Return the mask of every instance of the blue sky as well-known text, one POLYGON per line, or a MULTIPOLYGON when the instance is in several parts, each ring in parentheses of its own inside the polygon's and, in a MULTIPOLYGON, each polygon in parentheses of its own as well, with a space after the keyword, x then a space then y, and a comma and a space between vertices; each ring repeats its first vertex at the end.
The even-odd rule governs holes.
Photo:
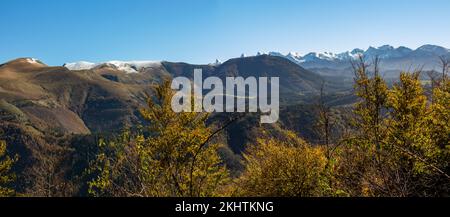
POLYGON ((426 44, 436 44, 450 48, 450 1, 446 0, 314 0, 307 1, 296 0, 152 0, 0 0, 0 63, 19 57, 35 57, 51 65, 61 65, 66 62, 82 60, 96 62, 110 60, 157 60, 180 61, 195 63, 211 63, 217 58, 223 60, 238 56, 242 53, 254 54, 258 51, 278 51, 283 52, 296 51, 302 53, 313 51, 326 51, 337 52, 349 50, 357 47, 365 49, 369 46, 380 46, 387 43, 396 46, 404 45, 413 48, 426 44))

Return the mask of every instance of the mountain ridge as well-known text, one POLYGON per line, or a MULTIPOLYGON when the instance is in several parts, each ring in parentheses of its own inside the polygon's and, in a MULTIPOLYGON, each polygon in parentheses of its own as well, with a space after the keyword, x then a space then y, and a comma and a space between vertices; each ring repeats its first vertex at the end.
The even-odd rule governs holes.
POLYGON ((293 101, 298 102, 308 96, 319 92, 323 78, 318 74, 311 72, 283 58, 263 55, 262 56, 231 59, 221 64, 213 65, 194 65, 185 63, 161 62, 155 66, 153 61, 148 68, 145 62, 137 62, 144 65, 133 69, 140 73, 130 73, 121 69, 114 64, 101 64, 91 69, 70 70, 66 67, 58 66, 49 66, 36 59, 20 58, 0 65, 0 120, 22 124, 43 132, 56 129, 62 133, 87 134, 98 132, 111 132, 122 128, 127 125, 132 125, 141 121, 138 112, 138 108, 145 106, 147 94, 151 93, 155 84, 171 77, 183 76, 193 79, 193 68, 202 68, 205 76, 216 76, 222 78, 230 76, 280 77, 280 98, 286 102, 293 101))
POLYGON ((450 53, 450 49, 441 46, 435 45, 427 44, 421 46, 414 50, 410 48, 404 46, 400 46, 396 48, 390 45, 384 45, 377 47, 369 46, 369 48, 365 50, 359 48, 355 48, 352 50, 338 53, 328 52, 310 52, 304 55, 301 55, 297 52, 290 52, 287 54, 283 54, 280 52, 272 51, 267 54, 272 55, 279 56, 294 59, 299 63, 314 61, 318 59, 322 60, 337 61, 345 61, 356 58, 360 55, 363 55, 369 58, 374 58, 372 57, 378 56, 382 58, 404 57, 411 54, 416 54, 420 52, 437 55, 446 55, 450 53))
POLYGON ((278 52, 269 52, 269 55, 279 56, 287 59, 307 69, 318 73, 322 75, 331 76, 337 76, 352 77, 351 61, 355 60, 361 55, 369 62, 373 60, 377 57, 380 59, 380 69, 387 73, 383 75, 387 78, 393 78, 397 77, 401 71, 407 71, 413 69, 420 69, 426 71, 440 70, 441 65, 439 57, 450 59, 450 50, 441 46, 427 44, 419 47, 414 50, 404 46, 395 47, 388 45, 384 45, 376 48, 371 46, 366 50, 356 48, 351 51, 335 54, 330 52, 318 53, 312 52, 302 56, 294 51, 287 54, 283 54, 278 52))
MULTIPOLYGON (((439 67, 438 57, 442 57, 450 58, 450 49, 436 45, 426 44, 414 49, 403 46, 396 47, 389 45, 384 45, 377 47, 370 46, 365 50, 359 48, 355 48, 349 51, 339 53, 327 52, 310 52, 302 55, 298 52, 290 52, 286 54, 277 51, 265 52, 258 52, 254 55, 248 55, 242 54, 240 57, 232 58, 228 60, 258 56, 266 55, 280 57, 284 58, 300 66, 323 75, 328 75, 330 71, 336 71, 336 75, 340 75, 351 76, 351 61, 357 59, 360 55, 364 56, 366 60, 372 60, 377 56, 382 62, 381 69, 396 72, 392 74, 388 74, 388 76, 397 76, 398 72, 404 70, 412 68, 421 68, 425 70, 433 70, 439 67), (348 72, 341 72, 345 70, 348 72)), ((137 73, 141 71, 145 68, 154 67, 159 67, 162 63, 167 61, 118 61, 116 60, 97 63, 82 61, 69 63, 65 63, 63 66, 71 70, 83 70, 99 68, 107 65, 128 73, 137 73)), ((222 62, 217 59, 214 63, 204 64, 211 66, 219 66, 226 62, 222 62)))

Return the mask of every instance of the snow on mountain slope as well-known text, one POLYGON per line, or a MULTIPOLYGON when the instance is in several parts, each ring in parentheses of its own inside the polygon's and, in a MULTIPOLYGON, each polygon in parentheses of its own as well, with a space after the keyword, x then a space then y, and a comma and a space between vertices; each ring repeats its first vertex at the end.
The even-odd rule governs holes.
POLYGON ((39 60, 34 58, 26 58, 26 61, 32 64, 41 64, 39 60))
POLYGON ((376 55, 382 59, 408 58, 413 56, 417 57, 428 56, 433 56, 450 55, 450 50, 440 46, 432 45, 425 45, 420 47, 415 50, 402 46, 395 48, 389 45, 384 45, 376 48, 371 46, 365 51, 357 48, 350 51, 340 53, 324 52, 323 53, 311 52, 303 56, 296 52, 290 52, 287 54, 283 54, 279 52, 269 52, 268 54, 273 56, 277 56, 286 58, 294 62, 299 64, 311 62, 347 62, 350 60, 355 59, 359 56, 362 55, 369 59, 374 58, 376 55))
POLYGON ((94 63, 83 61, 78 61, 80 62, 68 63, 62 65, 70 70, 85 70, 90 69, 96 66, 96 64, 94 63))
MULTIPOLYGON (((366 51, 358 48, 348 51, 340 53, 324 52, 312 52, 302 55, 297 52, 290 52, 286 54, 278 52, 257 52, 255 56, 266 55, 276 56, 285 58, 306 68, 333 67, 346 64, 362 55, 369 60, 377 56, 383 60, 396 61, 403 66, 410 65, 413 63, 429 65, 431 69, 435 64, 428 64, 429 59, 440 56, 448 56, 450 59, 450 50, 441 46, 431 45, 423 45, 415 50, 402 46, 396 48, 389 45, 385 45, 378 47, 369 47, 366 51)), ((63 65, 70 70, 81 70, 92 69, 99 66, 108 65, 127 73, 136 73, 145 68, 161 66, 161 62, 157 61, 111 61, 99 63, 80 61, 81 62, 67 63, 63 65)), ((216 60, 216 62, 210 65, 219 65, 223 62, 216 60)), ((247 55, 243 54, 239 57, 243 58, 247 57, 247 55)))
POLYGON ((68 63, 64 64, 64 67, 68 68, 70 70, 85 70, 92 69, 99 66, 105 65, 109 65, 127 73, 136 73, 140 71, 140 70, 144 68, 157 67, 161 65, 161 62, 157 61, 120 61, 114 60, 116 61, 111 61, 99 63, 95 63, 83 61, 76 62, 72 63, 68 63))

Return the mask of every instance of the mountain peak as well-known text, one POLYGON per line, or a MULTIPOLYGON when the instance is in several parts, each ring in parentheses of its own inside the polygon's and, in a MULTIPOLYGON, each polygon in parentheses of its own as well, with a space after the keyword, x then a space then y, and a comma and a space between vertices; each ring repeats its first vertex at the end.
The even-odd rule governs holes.
POLYGON ((218 59, 216 59, 214 63, 210 63, 209 65, 216 66, 218 66, 222 64, 222 61, 218 59))
POLYGON ((70 70, 87 70, 95 68, 101 66, 105 66, 105 65, 116 68, 118 70, 123 71, 127 73, 136 73, 140 71, 141 69, 146 68, 157 67, 161 65, 161 61, 119 61, 116 60, 112 61, 98 63, 95 63, 84 61, 75 62, 71 63, 64 63, 66 64, 62 65, 70 70))
POLYGON ((77 62, 70 63, 66 63, 62 66, 68 68, 70 70, 85 70, 93 68, 97 64, 85 61, 79 61, 77 62))
POLYGON ((360 54, 364 53, 364 50, 357 48, 356 48, 352 50, 351 53, 351 54, 355 55, 356 54, 360 54))
POLYGON ((46 67, 48 66, 36 58, 32 58, 29 57, 25 58, 18 58, 5 63, 0 65, 0 67, 9 67, 12 69, 14 69, 26 71, 44 67, 46 67))
POLYGON ((439 54, 439 55, 444 54, 449 52, 449 50, 441 46, 434 45, 428 44, 418 47, 416 51, 421 51, 434 53, 439 54))
POLYGON ((377 48, 380 50, 394 50, 394 47, 389 45, 384 45, 377 48))
POLYGON ((35 58, 27 57, 25 58, 18 58, 14 60, 8 62, 7 64, 12 64, 16 63, 29 64, 45 66, 45 64, 39 60, 35 58))
POLYGON ((450 55, 450 50, 440 46, 433 45, 429 45, 424 45, 415 50, 409 48, 404 46, 400 46, 396 48, 390 45, 384 45, 377 47, 370 46, 367 50, 363 50, 358 48, 353 49, 353 50, 340 53, 324 52, 320 53, 316 52, 310 52, 303 56, 296 52, 290 52, 287 54, 283 54, 279 52, 269 52, 269 55, 283 57, 292 61, 298 64, 312 63, 317 65, 326 62, 331 63, 348 62, 349 60, 356 59, 360 54, 369 59, 377 56, 383 59, 406 58, 413 57, 425 57, 446 55, 450 55))

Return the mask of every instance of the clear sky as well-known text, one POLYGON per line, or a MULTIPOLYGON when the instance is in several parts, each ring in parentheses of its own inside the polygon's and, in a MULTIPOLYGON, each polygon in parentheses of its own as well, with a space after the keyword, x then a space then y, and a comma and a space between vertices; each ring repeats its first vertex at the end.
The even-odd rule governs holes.
POLYGON ((64 63, 82 60, 96 62, 110 60, 157 60, 180 61, 195 63, 211 63, 216 59, 226 60, 233 57, 238 57, 241 53, 254 54, 258 51, 277 51, 284 52, 295 51, 303 54, 312 51, 324 51, 339 52, 353 49, 357 47, 365 49, 369 46, 380 46, 386 44, 397 46, 403 45, 414 48, 424 44, 435 44, 450 48, 450 0, 304 0, 128 0, 0 0, 0 63, 19 57, 35 57, 51 65, 60 65, 64 63))

